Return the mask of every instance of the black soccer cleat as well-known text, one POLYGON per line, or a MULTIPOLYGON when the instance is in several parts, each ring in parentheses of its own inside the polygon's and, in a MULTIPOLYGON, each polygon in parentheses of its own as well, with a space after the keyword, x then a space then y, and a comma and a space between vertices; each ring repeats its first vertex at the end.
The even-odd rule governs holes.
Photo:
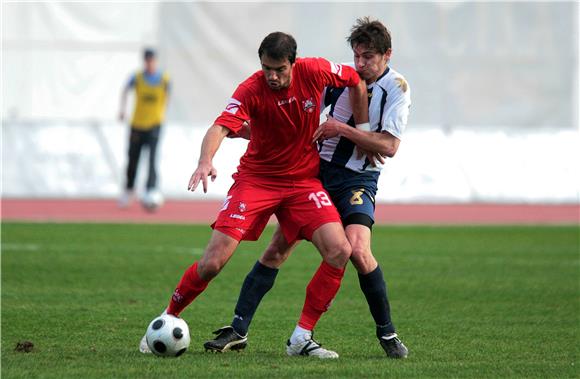
POLYGON ((217 336, 212 340, 208 341, 204 343, 204 347, 206 351, 221 352, 225 352, 231 350, 243 350, 247 345, 247 336, 241 336, 237 334, 232 326, 225 326, 213 332, 217 336))
POLYGON ((408 354, 408 350, 405 345, 401 342, 396 333, 393 333, 386 336, 379 337, 380 344, 386 353, 389 358, 399 359, 402 358, 407 358, 408 354))

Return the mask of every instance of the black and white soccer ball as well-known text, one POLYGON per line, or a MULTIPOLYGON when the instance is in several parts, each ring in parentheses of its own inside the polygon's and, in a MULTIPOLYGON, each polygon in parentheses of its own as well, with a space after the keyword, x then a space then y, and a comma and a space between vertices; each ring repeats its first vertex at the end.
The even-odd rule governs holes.
POLYGON ((141 199, 141 203, 144 208, 148 211, 152 212, 158 209, 164 204, 164 200, 163 196, 158 190, 152 190, 145 193, 141 199))
POLYGON ((190 342, 190 338, 189 329, 187 323, 182 319, 171 315, 165 314, 154 319, 150 324, 147 330, 146 337, 147 343, 152 353, 159 356, 168 357, 177 357, 183 354, 189 346, 190 342))

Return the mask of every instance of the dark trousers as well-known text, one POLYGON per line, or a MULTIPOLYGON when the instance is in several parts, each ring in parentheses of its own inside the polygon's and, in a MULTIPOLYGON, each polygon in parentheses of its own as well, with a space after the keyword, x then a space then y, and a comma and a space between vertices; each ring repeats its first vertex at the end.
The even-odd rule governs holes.
POLYGON ((156 160, 156 155, 160 132, 160 125, 148 130, 138 130, 131 128, 129 145, 126 189, 130 190, 134 189, 136 173, 142 149, 145 145, 149 151, 149 166, 148 177, 146 187, 148 191, 156 187, 157 183, 156 160))

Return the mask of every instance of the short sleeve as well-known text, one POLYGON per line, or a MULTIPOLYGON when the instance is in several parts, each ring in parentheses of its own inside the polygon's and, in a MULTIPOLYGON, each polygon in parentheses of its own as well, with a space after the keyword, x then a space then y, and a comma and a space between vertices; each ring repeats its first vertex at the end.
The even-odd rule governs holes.
POLYGON ((352 87, 358 84, 360 80, 360 78, 355 69, 347 65, 331 62, 323 58, 314 58, 317 64, 319 76, 321 77, 324 86, 337 87, 352 87))
POLYGON ((404 78, 402 76, 395 78, 394 82, 396 85, 390 91, 387 103, 385 105, 385 115, 382 121, 382 131, 387 132, 399 139, 401 139, 407 125, 411 102, 410 87, 404 78))
POLYGON ((243 124, 250 121, 250 111, 252 103, 252 95, 246 86, 240 85, 229 100, 224 110, 216 119, 214 123, 225 127, 229 129, 234 133, 239 132, 242 128, 243 124))

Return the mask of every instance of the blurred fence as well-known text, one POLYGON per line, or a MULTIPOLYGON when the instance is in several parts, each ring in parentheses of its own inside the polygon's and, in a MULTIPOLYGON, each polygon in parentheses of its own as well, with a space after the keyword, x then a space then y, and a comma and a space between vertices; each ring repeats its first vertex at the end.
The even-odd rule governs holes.
MULTIPOLYGON (((506 132, 504 128, 490 128, 485 131, 460 128, 449 131, 425 128, 410 128, 395 158, 388 161, 379 183, 378 202, 489 202, 520 203, 573 203, 578 201, 579 190, 578 162, 580 141, 579 134, 573 130, 537 130, 533 132, 506 132)), ((126 162, 128 127, 117 123, 102 124, 94 123, 49 123, 41 124, 5 123, 3 129, 4 144, 3 149, 3 195, 9 197, 114 197, 119 194, 126 162)), ((223 198, 232 182, 231 177, 246 146, 246 142, 238 139, 225 140, 214 161, 218 174, 217 180, 210 184, 209 194, 205 194, 200 190, 193 194, 186 191, 188 180, 196 165, 205 127, 169 123, 163 130, 160 148, 160 176, 161 188, 168 198, 223 198)), ((139 170, 138 183, 143 187, 145 170, 139 170)))
MULTIPOLYGON (((405 75, 412 86, 413 102, 409 126, 397 157, 390 161, 381 179, 378 201, 424 201, 577 202, 579 197, 578 168, 579 133, 578 128, 578 3, 499 2, 341 3, 274 2, 270 3, 50 3, 3 3, 2 26, 2 173, 3 195, 14 197, 109 197, 118 195, 125 163, 127 130, 115 121, 121 90, 131 72, 140 67, 142 46, 155 46, 159 49, 161 66, 169 71, 174 85, 161 147, 161 181, 163 190, 171 197, 186 197, 186 183, 194 167, 203 133, 225 104, 237 83, 259 68, 256 49, 265 34, 278 29, 295 35, 301 56, 323 56, 336 61, 351 61, 352 55, 344 39, 357 16, 369 15, 383 21, 393 31, 393 67, 405 75)), ((209 196, 222 197, 231 182, 230 175, 245 147, 244 141, 227 141, 228 146, 215 159, 221 174, 209 196)))

